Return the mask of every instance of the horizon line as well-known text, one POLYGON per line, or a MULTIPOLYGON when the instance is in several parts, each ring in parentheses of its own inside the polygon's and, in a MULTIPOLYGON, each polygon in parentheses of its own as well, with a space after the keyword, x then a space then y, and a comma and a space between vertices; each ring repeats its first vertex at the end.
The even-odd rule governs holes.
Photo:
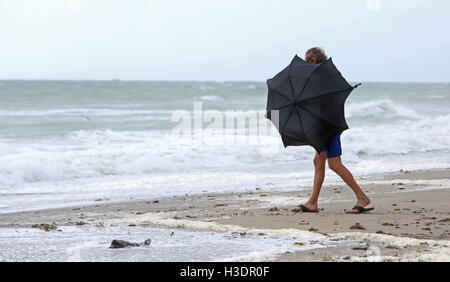
MULTIPOLYGON (((261 80, 180 80, 158 79, 119 79, 115 78, 111 79, 58 79, 54 78, 46 79, 41 78, 31 79, 13 78, 15 79, 6 79, 0 78, 0 82, 16 81, 33 82, 41 81, 46 82, 195 82, 202 83, 200 82, 213 83, 241 82, 249 82, 264 83, 267 81, 261 80)), ((369 83, 400 83, 433 84, 446 84, 450 83, 450 81, 380 81, 372 80, 374 81, 366 80, 367 81, 361 80, 360 81, 354 80, 349 80, 349 82, 356 83, 354 82, 369 83)))

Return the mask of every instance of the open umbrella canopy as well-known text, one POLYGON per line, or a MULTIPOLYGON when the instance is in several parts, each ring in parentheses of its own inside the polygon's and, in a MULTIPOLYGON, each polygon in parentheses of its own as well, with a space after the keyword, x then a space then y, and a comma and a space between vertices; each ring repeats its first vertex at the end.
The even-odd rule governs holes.
POLYGON ((360 85, 351 86, 343 77, 334 64, 331 58, 320 64, 314 64, 308 63, 296 55, 288 66, 272 78, 267 80, 268 89, 267 116, 278 129, 285 147, 292 146, 311 145, 319 153, 331 138, 349 128, 345 120, 344 103, 353 89, 360 85))

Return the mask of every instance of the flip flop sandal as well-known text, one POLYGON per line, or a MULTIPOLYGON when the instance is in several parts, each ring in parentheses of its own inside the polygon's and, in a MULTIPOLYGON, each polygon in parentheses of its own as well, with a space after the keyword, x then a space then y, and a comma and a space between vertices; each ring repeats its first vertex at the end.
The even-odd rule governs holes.
POLYGON ((300 210, 298 209, 293 209, 290 211, 295 212, 304 212, 317 213, 320 211, 316 210, 312 210, 308 208, 302 204, 297 206, 295 206, 300 208, 300 210))
POLYGON ((367 208, 366 208, 359 206, 355 206, 351 209, 354 211, 346 211, 346 213, 351 214, 359 214, 364 213, 375 209, 373 207, 367 208))

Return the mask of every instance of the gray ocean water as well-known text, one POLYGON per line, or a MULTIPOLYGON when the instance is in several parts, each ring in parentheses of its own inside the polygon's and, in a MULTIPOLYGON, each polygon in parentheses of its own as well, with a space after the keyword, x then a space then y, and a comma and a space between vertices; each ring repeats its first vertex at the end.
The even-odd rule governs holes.
MULTIPOLYGON (((261 115, 266 105, 267 88, 264 82, 136 82, 114 81, 0 81, 0 212, 70 205, 92 202, 96 199, 122 200, 211 191, 225 191, 303 185, 312 183, 312 160, 315 151, 309 147, 291 147, 284 149, 278 136, 271 126, 261 115), (199 125, 193 109, 200 106, 203 111, 199 125), (196 140, 199 126, 204 129, 215 129, 203 132, 200 141, 196 140), (192 135, 173 134, 181 128, 192 135)), ((345 112, 350 129, 342 134, 343 161, 355 175, 431 168, 450 167, 450 85, 446 83, 425 84, 405 83, 363 83, 347 100, 345 112)), ((328 173, 326 178, 335 179, 333 173, 328 173)))

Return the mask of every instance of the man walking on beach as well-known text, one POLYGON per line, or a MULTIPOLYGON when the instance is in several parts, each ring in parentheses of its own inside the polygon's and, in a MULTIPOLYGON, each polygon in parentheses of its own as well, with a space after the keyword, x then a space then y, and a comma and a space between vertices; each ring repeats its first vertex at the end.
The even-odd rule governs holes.
MULTIPOLYGON (((313 162, 314 162, 315 170, 313 190, 311 195, 307 202, 298 206, 294 207, 293 212, 318 212, 318 199, 325 175, 325 164, 327 159, 329 168, 337 174, 348 184, 355 194, 357 199, 356 205, 346 213, 363 213, 374 209, 372 208, 364 208, 370 204, 370 200, 356 182, 350 171, 342 164, 341 159, 342 149, 341 151, 340 133, 333 137, 324 147, 320 154, 316 152, 313 162)), ((314 64, 319 64, 327 60, 327 56, 322 48, 315 47, 308 50, 305 55, 305 61, 314 64)))

